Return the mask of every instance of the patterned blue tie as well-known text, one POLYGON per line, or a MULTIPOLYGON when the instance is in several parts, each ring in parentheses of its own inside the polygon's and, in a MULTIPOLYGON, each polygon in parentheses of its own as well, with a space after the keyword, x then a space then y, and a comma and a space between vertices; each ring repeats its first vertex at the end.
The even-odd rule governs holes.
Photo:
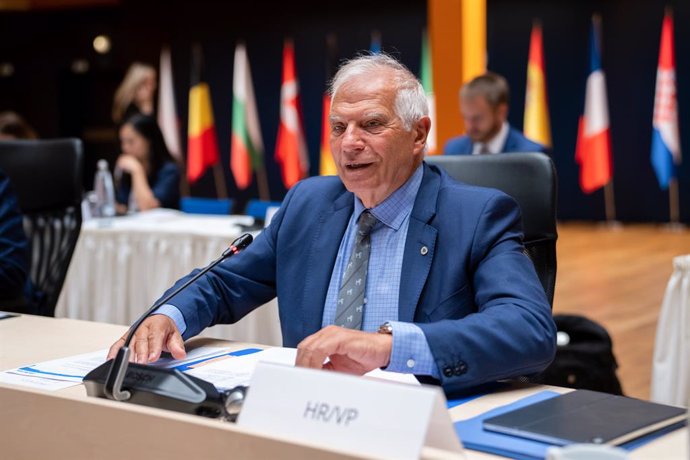
POLYGON ((372 229, 378 221, 369 211, 364 211, 359 218, 355 243, 343 277, 337 300, 337 306, 335 324, 342 327, 353 329, 361 329, 365 299, 365 290, 370 252, 370 234, 372 229))

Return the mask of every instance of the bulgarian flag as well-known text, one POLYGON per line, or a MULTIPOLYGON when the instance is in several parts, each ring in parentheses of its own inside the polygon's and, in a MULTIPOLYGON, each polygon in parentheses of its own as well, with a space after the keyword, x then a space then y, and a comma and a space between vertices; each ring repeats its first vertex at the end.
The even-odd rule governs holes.
POLYGON ((275 157, 276 161, 281 165, 282 180, 286 188, 289 188, 307 175, 309 163, 302 122, 299 95, 299 89, 295 66, 294 50, 292 41, 286 40, 284 47, 281 96, 280 123, 277 138, 275 157))
POLYGON ((253 171, 263 168, 263 158, 264 150, 258 117, 249 63, 245 46, 242 42, 237 44, 234 57, 233 94, 232 118, 231 161, 231 169, 238 188, 245 189, 251 184, 253 171))
POLYGON ((196 182, 204 173, 208 167, 219 163, 219 155, 209 86, 201 80, 201 47, 195 47, 193 51, 193 65, 192 86, 190 90, 189 101, 187 175, 190 183, 196 182))
POLYGON ((594 16, 590 37, 590 73, 587 79, 584 112, 579 121, 578 133, 575 158, 580 167, 580 186, 583 192, 590 193, 608 184, 612 178, 612 163, 608 108, 605 77, 601 63, 599 27, 600 19, 594 16))
POLYGON ((424 31, 422 38, 421 63, 420 80, 426 94, 431 122, 431 128, 427 138, 427 153, 432 154, 441 153, 437 151, 436 126, 435 96, 434 95, 431 46, 427 31, 424 31))
POLYGON ((651 159, 660 187, 664 190, 668 189, 671 179, 675 178, 677 173, 677 167, 681 162, 681 155, 678 122, 678 117, 676 91, 675 64, 673 33, 673 21, 671 12, 667 11, 663 20, 660 49, 656 83, 656 89, 653 120, 651 159))
POLYGON ((551 137, 549 115, 547 99, 544 58, 543 51, 542 30, 541 23, 535 22, 532 29, 530 43, 527 76, 527 83, 523 130, 525 136, 546 146, 551 147, 551 137))

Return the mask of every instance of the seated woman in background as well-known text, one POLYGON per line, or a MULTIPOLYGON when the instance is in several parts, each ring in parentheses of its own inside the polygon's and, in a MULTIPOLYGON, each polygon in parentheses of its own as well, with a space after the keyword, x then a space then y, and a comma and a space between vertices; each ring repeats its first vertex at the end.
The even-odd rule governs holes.
POLYGON ((0 140, 29 139, 35 139, 38 137, 34 129, 18 114, 12 111, 0 112, 0 140))
POLYGON ((179 208, 179 195, 180 173, 177 165, 167 149, 161 132, 155 120, 151 117, 143 115, 135 115, 124 123, 120 129, 120 139, 122 152, 116 162, 115 170, 117 210, 120 215, 130 211, 142 211, 160 207, 171 208, 179 208))
POLYGON ((155 68, 149 65, 137 62, 133 62, 130 66, 122 82, 115 92, 112 113, 113 121, 119 125, 135 114, 154 115, 154 96, 156 88, 156 72, 155 68))

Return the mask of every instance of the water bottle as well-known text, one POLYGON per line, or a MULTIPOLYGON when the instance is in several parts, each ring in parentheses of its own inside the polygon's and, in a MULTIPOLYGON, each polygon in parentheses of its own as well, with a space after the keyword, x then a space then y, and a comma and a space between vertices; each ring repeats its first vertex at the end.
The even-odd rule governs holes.
POLYGON ((113 181, 112 177, 108 168, 108 164, 106 160, 102 159, 97 162, 97 170, 94 181, 94 190, 96 194, 96 212, 98 217, 113 217, 115 214, 115 197, 113 181))

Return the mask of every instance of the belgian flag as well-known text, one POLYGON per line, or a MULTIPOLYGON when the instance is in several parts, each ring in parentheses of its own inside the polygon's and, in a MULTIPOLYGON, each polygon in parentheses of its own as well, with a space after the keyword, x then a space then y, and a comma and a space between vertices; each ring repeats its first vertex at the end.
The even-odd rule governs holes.
POLYGON ((188 145, 187 154, 187 175, 190 183, 196 182, 204 173, 208 167, 213 166, 219 163, 219 153, 212 107, 210 91, 208 84, 202 81, 202 51, 200 45, 195 45, 192 51, 192 84, 189 96, 188 145))

